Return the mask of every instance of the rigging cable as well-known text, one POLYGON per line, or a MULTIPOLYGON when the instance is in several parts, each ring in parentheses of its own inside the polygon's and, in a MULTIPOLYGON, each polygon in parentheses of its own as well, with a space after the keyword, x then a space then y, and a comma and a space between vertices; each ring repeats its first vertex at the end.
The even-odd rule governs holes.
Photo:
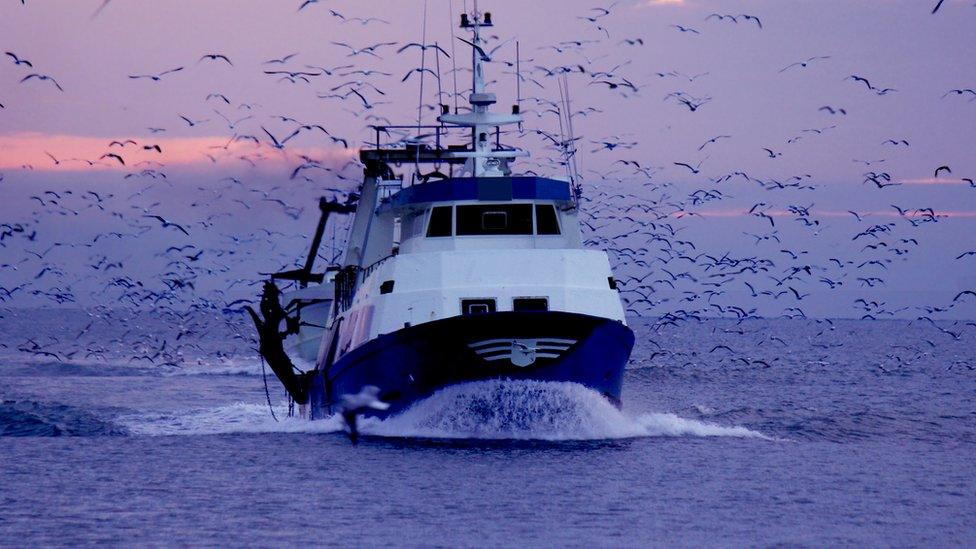
MULTIPOLYGON (((441 77, 441 71, 439 59, 439 55, 440 51, 439 44, 435 41, 435 57, 438 89, 437 100, 437 108, 441 110, 441 103, 443 95, 441 77)), ((437 141, 436 146, 440 148, 440 129, 437 129, 437 141)), ((441 166, 439 162, 435 164, 435 170, 439 171, 441 166)))
POLYGON ((261 360, 262 370, 262 374, 268 407, 275 422, 279 421, 275 414, 270 398, 270 395, 268 387, 265 366, 265 360, 263 355, 259 353, 261 360))
MULTIPOLYGON (((518 107, 519 113, 521 113, 521 85, 520 62, 520 47, 519 42, 517 39, 515 44, 516 48, 516 76, 517 98, 516 103, 518 107)), ((518 125, 519 132, 523 132, 522 122, 520 121, 518 125)))

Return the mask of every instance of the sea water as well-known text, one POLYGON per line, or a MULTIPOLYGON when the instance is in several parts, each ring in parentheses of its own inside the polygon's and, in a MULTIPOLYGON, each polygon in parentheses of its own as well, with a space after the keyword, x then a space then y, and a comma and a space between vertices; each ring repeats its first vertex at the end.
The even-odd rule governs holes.
POLYGON ((265 384, 244 323, 215 317, 194 320, 213 328, 176 341, 171 320, 151 316, 123 323, 94 319, 81 312, 16 311, 0 319, 0 541, 9 546, 94 543, 166 545, 286 545, 601 546, 856 545, 970 544, 976 541, 976 398, 976 325, 944 324, 958 339, 925 322, 778 319, 746 321, 710 320, 657 328, 653 319, 632 319, 638 342, 625 381, 622 410, 580 386, 556 383, 490 381, 449 388, 391 419, 363 421, 361 443, 352 446, 336 418, 313 422, 288 416, 283 394, 273 377, 265 384), (55 353, 57 358, 30 352, 38 346, 55 353))

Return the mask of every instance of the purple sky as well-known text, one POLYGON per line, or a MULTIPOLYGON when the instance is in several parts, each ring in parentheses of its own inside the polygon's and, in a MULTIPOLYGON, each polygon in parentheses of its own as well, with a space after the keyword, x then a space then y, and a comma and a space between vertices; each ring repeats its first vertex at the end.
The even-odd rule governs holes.
MULTIPOLYGON (((480 8, 494 12, 498 37, 520 41, 523 73, 546 86, 523 82, 523 98, 558 99, 556 80, 535 67, 584 66, 569 77, 575 110, 593 106, 603 112, 575 117, 576 134, 583 137, 580 159, 593 199, 613 190, 676 203, 698 215, 677 219, 673 208, 664 210, 700 252, 774 258, 778 272, 805 263, 830 268, 830 256, 852 261, 891 259, 886 269, 848 267, 818 274, 846 283, 833 291, 816 278, 796 282, 812 295, 799 303, 752 297, 740 282, 729 286, 725 301, 773 315, 798 304, 810 315, 860 316, 852 301, 862 296, 887 302, 886 308, 913 307, 898 316, 917 316, 919 306, 947 306, 959 290, 976 288, 976 256, 954 257, 976 247, 976 190, 961 179, 975 177, 976 97, 970 94, 944 96, 949 89, 976 88, 972 36, 976 15, 972 2, 948 0, 936 15, 929 14, 934 2, 883 0, 620 2, 594 24, 579 17, 597 15, 596 3, 575 1, 482 2, 480 8), (901 238, 920 241, 905 255, 862 249, 877 240, 851 237, 874 223, 896 223, 893 232, 881 238, 892 249, 901 238), (768 190, 744 179, 710 182, 737 170, 766 182, 800 176, 815 189, 768 190), (757 202, 774 217, 781 245, 746 235, 772 232, 767 220, 744 214, 757 202), (945 218, 915 227, 891 205, 910 210, 932 208, 945 218), (612 90, 590 75, 624 64, 605 80, 633 82, 639 92, 612 90), (614 136, 637 145, 631 149, 591 153, 595 142, 614 136), (692 206, 687 199, 697 189, 720 189, 725 199, 692 206), (882 188, 862 182, 867 171, 885 172, 902 185, 882 188), (616 160, 635 160, 654 169, 653 186, 616 160), (666 95, 676 92, 710 100, 694 112, 666 95), (809 205, 818 227, 806 228, 787 209, 809 205), (880 96, 847 77, 854 73, 895 92, 880 96), (714 13, 759 16, 763 28, 738 16, 738 22, 705 18, 714 13), (862 289, 857 277, 883 277, 884 287, 862 289), (783 67, 818 56, 830 57, 782 72, 783 67), (673 162, 702 163, 698 176, 673 162), (809 252, 794 262, 779 249, 809 252), (940 165, 949 165, 953 173, 932 177, 940 165), (908 140, 910 146, 883 145, 887 139, 908 140), (845 109, 846 115, 817 110, 824 106, 845 109), (717 135, 730 135, 703 148, 698 147, 717 135), (853 160, 885 161, 867 167, 853 160)), ((160 213, 198 227, 190 241, 230 249, 236 244, 226 234, 249 235, 262 228, 282 227, 293 239, 270 238, 250 243, 248 259, 222 257, 201 287, 220 288, 224 277, 237 278, 287 262, 305 246, 300 235, 314 224, 313 198, 325 187, 352 188, 358 178, 355 166, 346 169, 347 181, 321 171, 305 183, 287 180, 302 153, 338 166, 354 153, 311 131, 289 141, 285 154, 246 142, 216 150, 235 135, 254 135, 267 142, 261 126, 282 137, 294 126, 273 118, 276 114, 322 125, 355 148, 368 136, 366 115, 385 116, 400 124, 416 121, 419 74, 399 82, 421 60, 418 48, 396 55, 397 46, 378 48, 379 57, 349 54, 337 41, 359 48, 378 42, 420 42, 424 8, 423 1, 371 2, 320 1, 298 12, 300 1, 213 0, 155 3, 114 0, 94 19, 100 0, 5 1, 0 7, 0 47, 32 62, 34 69, 0 58, 0 168, 9 199, 0 205, 0 223, 29 222, 39 233, 34 241, 7 239, 1 264, 18 264, 0 271, 4 287, 29 280, 48 263, 61 267, 63 280, 34 280, 38 288, 73 285, 80 300, 107 275, 82 265, 94 254, 124 258, 128 264, 149 265, 125 240, 38 258, 26 253, 76 238, 79 245, 103 230, 135 230, 145 212, 160 213), (28 197, 47 190, 75 190, 72 205, 88 206, 78 195, 88 190, 116 194, 110 207, 65 215, 28 197), (292 85, 262 73, 269 68, 307 71, 349 63, 393 75, 316 76, 292 85), (358 99, 319 99, 348 80, 368 80, 387 94, 358 87, 371 102, 391 101, 364 112, 358 99), (97 159, 114 139, 133 139, 141 144, 124 150, 128 166, 88 165, 67 158, 97 159), (153 180, 146 176, 122 180, 138 161, 164 162, 167 181, 129 199, 153 180), (266 197, 307 209, 297 221, 281 215, 281 207, 266 197), (127 77, 182 67, 157 82, 127 77), (341 21, 330 9, 346 17, 379 17, 392 23, 341 21), (54 77, 65 92, 46 81, 20 79, 34 72, 54 77), (234 62, 197 61, 206 53, 224 54, 234 62), (226 175, 240 178, 245 185, 222 190, 226 175), (262 62, 297 52, 285 66, 262 62), (138 149, 142 144, 161 144, 163 155, 138 149), (223 93, 233 104, 204 99, 212 93, 223 93), (207 121, 190 128, 178 116, 207 121), (214 109, 233 121, 252 116, 231 128, 214 109), (45 151, 62 161, 56 167, 45 151)), ((428 0, 427 39, 451 51, 449 2, 428 0)), ((531 134, 514 140, 535 154, 522 168, 553 173, 543 139, 531 134)), ((514 74, 503 63, 488 68, 501 106, 515 100, 514 74)), ((556 118, 527 99, 527 129, 556 130, 556 118)), ((699 292, 703 287, 681 281, 677 290, 658 288, 670 301, 647 312, 662 313, 680 306, 681 291, 699 292)), ((976 301, 963 299, 949 316, 976 317, 976 301)), ((440 58, 443 87, 452 91, 451 60, 440 58)), ((174 234, 154 234, 128 241, 171 243, 174 234)), ((494 54, 498 61, 514 61, 514 42, 494 54)), ((436 82, 427 74, 424 100, 435 102, 436 82)), ((645 246, 640 234, 619 239, 618 246, 645 246)), ((468 66, 468 49, 455 45, 459 67, 468 66)), ((636 273, 642 269, 622 259, 617 272, 636 273)), ((603 237, 620 235, 624 222, 600 231, 603 237)), ((766 278, 749 279, 757 289, 776 283, 766 278)), ((459 86, 467 87, 470 76, 459 72, 459 86)), ((453 2, 455 19, 463 3, 453 2)))

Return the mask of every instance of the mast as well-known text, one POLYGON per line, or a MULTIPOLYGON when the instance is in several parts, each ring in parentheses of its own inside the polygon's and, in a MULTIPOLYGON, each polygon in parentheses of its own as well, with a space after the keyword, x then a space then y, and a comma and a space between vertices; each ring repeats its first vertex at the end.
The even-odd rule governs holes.
POLYGON ((460 39, 472 47, 472 92, 468 99, 472 110, 467 113, 442 114, 437 120, 442 123, 471 127, 471 151, 454 155, 468 157, 463 170, 473 177, 499 177, 509 174, 508 160, 521 156, 528 156, 527 152, 519 150, 497 150, 492 147, 491 136, 500 126, 521 123, 522 119, 517 105, 513 106, 512 115, 491 112, 490 107, 497 102, 495 94, 487 91, 483 64, 492 60, 484 48, 484 43, 481 37, 481 27, 493 27, 491 14, 478 12, 476 2, 474 14, 461 13, 460 28, 472 31, 472 41, 460 39))

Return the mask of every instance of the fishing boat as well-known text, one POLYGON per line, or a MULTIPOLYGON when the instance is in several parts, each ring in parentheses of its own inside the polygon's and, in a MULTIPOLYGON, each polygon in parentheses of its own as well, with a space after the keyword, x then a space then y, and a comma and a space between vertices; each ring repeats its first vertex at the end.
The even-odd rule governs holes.
MULTIPOLYGON (((517 172, 516 161, 529 153, 502 143, 503 129, 524 123, 518 103, 508 112, 493 111, 497 96, 486 90, 484 67, 489 60, 480 31, 493 25, 490 13, 461 14, 461 28, 472 34, 472 86, 466 109, 443 105, 435 126, 375 126, 375 146, 359 151, 365 178, 356 196, 344 203, 320 200, 321 217, 304 268, 273 275, 265 284, 259 312, 251 310, 260 338, 261 353, 304 415, 316 420, 341 411, 342 398, 371 388, 385 405, 366 408, 366 414, 382 417, 399 413, 446 386, 493 379, 571 382, 590 388, 619 406, 624 371, 634 343, 634 333, 628 327, 606 251, 584 248, 579 219, 581 195, 574 170, 553 178, 517 172), (328 219, 334 215, 352 215, 343 261, 320 272, 312 272, 328 219), (417 132, 417 137, 387 142, 402 131, 417 132), (402 166, 413 171, 409 176, 397 171, 402 166)), ((575 138, 559 139, 571 166, 575 138)))

